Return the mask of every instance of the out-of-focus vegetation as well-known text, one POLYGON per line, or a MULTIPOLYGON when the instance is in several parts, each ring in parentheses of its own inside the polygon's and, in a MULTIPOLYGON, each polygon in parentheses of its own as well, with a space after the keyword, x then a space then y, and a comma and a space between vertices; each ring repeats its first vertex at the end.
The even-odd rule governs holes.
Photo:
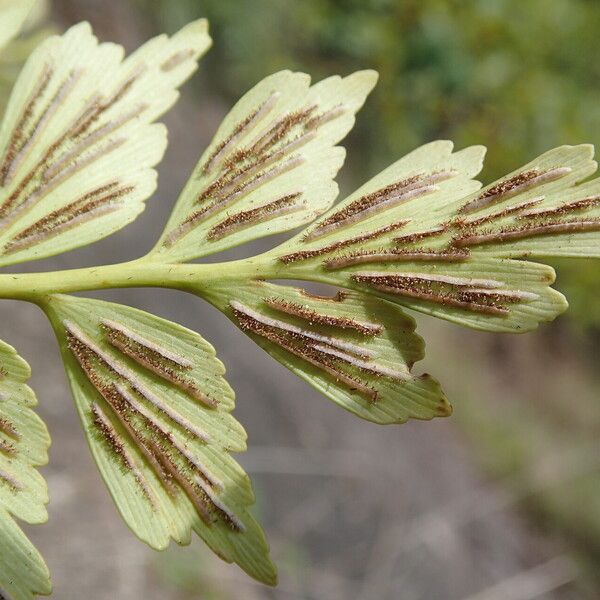
POLYGON ((35 47, 53 31, 46 25, 49 8, 47 0, 40 0, 35 6, 25 25, 21 36, 8 44, 0 54, 0 113, 1 115, 7 102, 11 89, 24 62, 35 47))
MULTIPOLYGON (((480 143, 489 147, 483 178, 487 182, 508 172, 556 145, 590 142, 600 146, 600 64, 597 60, 600 3, 587 0, 481 0, 473 3, 456 0, 283 0, 224 1, 220 0, 136 0, 155 20, 158 29, 172 30, 196 16, 207 16, 216 43, 203 64, 206 82, 229 103, 269 73, 285 68, 305 70, 317 78, 368 67, 377 69, 381 77, 377 89, 359 117, 351 141, 345 189, 380 170, 386 164, 424 142, 440 138, 452 139, 459 147, 480 143)), ((600 309, 590 309, 590 299, 600 296, 599 262, 560 263, 560 286, 572 300, 570 318, 586 327, 600 328, 600 309)))
MULTIPOLYGON (((496 337, 491 345, 475 334, 466 339, 460 337, 462 332, 449 331, 428 346, 428 356, 450 397, 456 398, 458 407, 453 417, 467 434, 474 448, 476 461, 499 482, 511 505, 524 508, 539 521, 547 532, 553 532, 565 538, 581 551, 582 565, 596 576, 600 557, 600 514, 597 491, 600 487, 600 465, 598 453, 598 435, 600 431, 599 380, 592 375, 583 358, 587 351, 570 332, 546 330, 541 332, 541 340, 521 338, 518 344, 511 344, 509 339, 496 337), (448 346, 463 346, 462 353, 447 353, 448 346)), ((427 327, 439 328, 438 324, 423 324, 421 331, 430 339, 437 335, 427 327)))
POLYGON ((486 177, 499 176, 549 148, 563 143, 600 142, 600 65, 594 59, 600 27, 600 4, 583 0, 529 0, 483 0, 476 2, 437 0, 331 0, 227 2, 220 0, 153 0, 145 4, 161 7, 156 16, 169 30, 200 14, 209 18, 216 43, 207 60, 211 85, 231 99, 272 71, 286 68, 307 70, 316 78, 367 67, 377 68, 381 76, 376 93, 361 116, 353 150, 355 162, 370 172, 418 145, 437 138, 451 138, 460 146, 482 143, 489 147, 486 177))

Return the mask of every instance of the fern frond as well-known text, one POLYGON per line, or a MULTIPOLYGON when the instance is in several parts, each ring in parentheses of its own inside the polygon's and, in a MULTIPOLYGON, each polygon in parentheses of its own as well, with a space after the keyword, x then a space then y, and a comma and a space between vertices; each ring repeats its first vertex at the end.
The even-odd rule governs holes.
POLYGON ((49 459, 47 454, 50 439, 45 425, 33 410, 37 403, 34 393, 26 384, 30 374, 29 366, 10 345, 0 341, 0 570, 0 597, 6 596, 14 600, 31 600, 38 594, 48 595, 51 590, 50 576, 44 560, 14 520, 19 519, 31 524, 44 523, 47 519, 46 505, 48 498, 46 483, 35 467, 45 465, 49 459))
MULTIPOLYGON (((306 74, 283 71, 261 81, 231 109, 189 179, 155 248, 146 256, 128 263, 53 273, 0 274, 0 297, 31 301, 42 307, 53 326, 90 449, 118 509, 132 532, 154 549, 164 549, 172 540, 186 545, 195 531, 219 557, 237 564, 258 581, 274 585, 277 576, 263 532, 250 513, 254 496, 249 478, 230 454, 246 449, 246 433, 231 414, 235 398, 212 346, 196 333, 140 310, 65 294, 113 287, 160 286, 193 292, 210 301, 269 354, 338 405, 364 419, 385 424, 450 415, 451 407, 435 378, 412 371, 425 347, 404 307, 488 332, 524 332, 556 317, 568 304, 554 288, 554 269, 525 259, 533 257, 600 257, 600 179, 587 179, 596 169, 591 146, 557 147, 484 189, 475 178, 482 167, 484 148, 477 146, 455 151, 448 140, 426 144, 400 159, 336 205, 337 185, 334 180, 346 154, 340 143, 378 78, 371 70, 312 84, 306 74), (302 225, 305 229, 269 252, 243 260, 214 264, 179 264, 302 225), (285 282, 294 280, 328 284, 340 291, 321 297, 285 282)), ((133 221, 156 186, 156 166, 167 144, 164 126, 154 123, 177 100, 179 87, 191 74, 211 42, 204 19, 169 37, 159 35, 124 60, 122 47, 98 42, 85 22, 43 42, 28 60, 15 86, 0 129, 0 267, 54 255, 103 238, 133 221)), ((25 383, 30 371, 12 348, 0 342, 0 595, 25 600, 50 589, 47 567, 13 519, 36 523, 45 520, 46 485, 34 467, 45 463, 49 440, 45 427, 32 410, 36 399, 25 383)), ((34 1, 0 0, 0 48, 17 33, 34 1)))
POLYGON ((354 116, 375 84, 377 76, 373 71, 357 72, 345 78, 331 77, 311 86, 309 75, 284 71, 267 77, 246 94, 234 107, 224 120, 211 143, 204 153, 182 193, 154 253, 161 261, 184 261, 214 253, 258 238, 289 230, 310 222, 330 207, 337 194, 337 186, 334 179, 345 158, 345 150, 335 145, 345 136, 354 124, 354 116))
POLYGON ((95 461, 124 520, 138 537, 155 549, 165 549, 171 538, 180 544, 188 544, 193 530, 224 560, 237 563, 253 577, 267 584, 275 584, 276 571, 268 556, 268 547, 262 531, 247 510, 254 498, 249 478, 229 453, 246 450, 246 433, 230 413, 234 405, 234 393, 223 377, 224 369, 212 346, 197 334, 173 323, 132 308, 102 301, 64 296, 54 296, 46 299, 42 305, 54 327, 78 409, 95 461))
POLYGON ((35 50, 25 65, 13 90, 0 131, 0 266, 46 257, 97 241, 120 229, 136 218, 156 186, 156 174, 153 168, 161 159, 166 146, 166 131, 162 125, 152 123, 172 106, 178 97, 177 89, 195 70, 198 58, 211 46, 206 21, 201 20, 187 26, 171 38, 160 36, 150 41, 123 61, 123 48, 111 43, 98 44, 87 23, 76 25, 63 35, 50 37, 35 50))
POLYGON ((394 304, 360 293, 342 291, 332 296, 315 295, 303 289, 261 282, 253 282, 245 285, 216 288, 211 292, 211 301, 274 358, 337 404, 364 419, 383 424, 406 422, 409 418, 426 419, 451 414, 451 408, 437 381, 427 375, 412 374, 412 366, 424 356, 423 340, 414 332, 415 321, 394 304))
POLYGON ((509 332, 525 332, 553 319, 568 307, 564 297, 550 287, 555 279, 553 268, 519 259, 533 256, 597 256, 600 239, 598 180, 583 182, 596 168, 590 146, 561 147, 544 154, 524 167, 481 189, 478 182, 471 179, 479 171, 483 151, 476 147, 453 153, 450 142, 434 142, 416 150, 391 166, 337 205, 303 232, 273 251, 291 279, 307 277, 338 286, 374 294, 416 310, 481 330, 509 332))

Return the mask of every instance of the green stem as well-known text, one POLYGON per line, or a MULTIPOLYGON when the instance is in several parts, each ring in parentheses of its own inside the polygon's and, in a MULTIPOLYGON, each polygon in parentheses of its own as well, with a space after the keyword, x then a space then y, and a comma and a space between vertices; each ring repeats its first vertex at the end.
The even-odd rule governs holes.
POLYGON ((264 255, 241 260, 210 264, 168 264, 150 261, 146 258, 118 264, 50 272, 15 274, 0 274, 0 298, 25 300, 37 302, 43 295, 116 288, 141 287, 166 287, 199 293, 209 292, 211 287, 236 280, 269 279, 282 277, 283 265, 264 255))

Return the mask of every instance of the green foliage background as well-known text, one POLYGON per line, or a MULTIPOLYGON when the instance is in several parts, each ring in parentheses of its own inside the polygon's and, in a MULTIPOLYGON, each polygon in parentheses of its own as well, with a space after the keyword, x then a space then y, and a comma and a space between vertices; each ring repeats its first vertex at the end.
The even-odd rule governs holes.
MULTIPOLYGON (((159 29, 173 30, 194 17, 207 16, 217 42, 205 61, 205 81, 229 103, 269 73, 285 68, 305 70, 318 79, 334 73, 346 74, 358 68, 376 68, 380 73, 380 83, 361 115, 351 139, 345 185, 347 190, 416 146, 439 137, 453 139, 458 147, 483 143, 489 150, 483 177, 486 182, 501 176, 555 145, 589 142, 600 145, 600 64, 597 60, 600 25, 600 3, 592 0, 478 0, 254 0, 250 2, 214 0, 137 0, 159 29)), ((571 299, 570 318, 592 329, 600 328, 600 308, 590 311, 589 300, 600 294, 600 278, 595 276, 600 265, 594 261, 584 263, 558 263, 561 287, 571 299)))

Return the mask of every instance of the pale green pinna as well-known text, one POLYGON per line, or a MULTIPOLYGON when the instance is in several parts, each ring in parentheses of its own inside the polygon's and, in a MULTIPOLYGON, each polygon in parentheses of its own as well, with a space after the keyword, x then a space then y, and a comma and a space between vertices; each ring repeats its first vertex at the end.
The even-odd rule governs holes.
MULTIPOLYGON (((76 291, 135 286, 170 287, 198 294, 218 308, 271 355, 343 408, 379 424, 449 415, 451 408, 436 380, 411 369, 423 356, 423 343, 402 306, 485 331, 524 332, 554 318, 568 307, 563 296, 551 288, 555 272, 549 267, 522 259, 554 256, 585 257, 600 255, 600 181, 588 178, 596 169, 591 146, 559 147, 484 189, 474 178, 480 170, 485 149, 475 146, 454 153, 450 141, 431 142, 398 161, 333 207, 338 190, 334 180, 346 154, 337 144, 349 131, 377 76, 370 70, 311 84, 308 75, 286 71, 267 77, 243 97, 224 120, 185 187, 155 248, 143 258, 122 264, 60 272, 0 275, 0 297, 26 300, 42 307, 54 329, 91 451, 121 515, 135 534, 155 549, 165 548, 171 539, 186 545, 194 530, 219 555, 268 585, 277 580, 263 532, 247 510, 254 500, 250 480, 230 454, 246 449, 245 431, 231 416, 235 398, 212 346, 194 332, 144 312, 116 304, 66 295, 76 291), (302 226, 306 229, 272 251, 246 260, 194 265, 189 261, 256 239, 302 226), (327 298, 268 280, 316 281, 343 289, 327 298)), ((120 46, 98 43, 87 24, 77 25, 61 36, 47 39, 31 54, 12 92, 0 130, 0 267, 51 256, 106 237, 136 218, 156 186, 156 166, 166 147, 166 128, 153 122, 176 102, 179 87, 192 73, 211 42, 205 21, 194 22, 172 37, 158 36, 126 59, 120 46)), ((0 342, 0 596, 22 600, 50 592, 49 570, 12 518, 38 524, 46 519, 47 486, 34 467, 45 464, 50 440, 46 428, 33 411, 35 397, 26 384, 30 369, 11 347, 0 342)), ((0 45, 16 36, 35 0, 0 0, 0 45)))

